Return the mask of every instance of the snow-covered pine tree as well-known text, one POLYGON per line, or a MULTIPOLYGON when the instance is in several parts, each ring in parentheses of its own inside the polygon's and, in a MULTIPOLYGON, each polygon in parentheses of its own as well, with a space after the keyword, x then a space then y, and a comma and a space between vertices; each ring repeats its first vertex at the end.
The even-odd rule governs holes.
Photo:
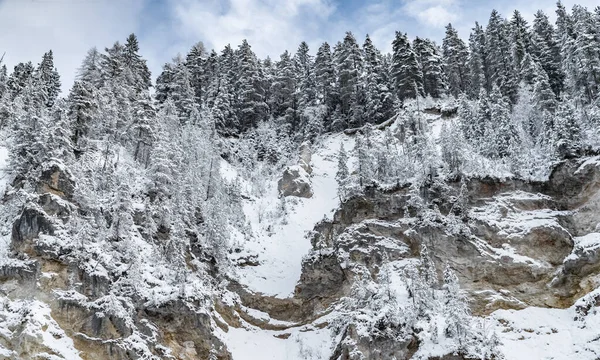
POLYGON ((346 197, 348 191, 348 187, 350 183, 350 175, 348 167, 348 158, 343 142, 341 142, 337 157, 338 159, 337 171, 335 176, 338 186, 338 196, 341 201, 346 197))
POLYGON ((34 72, 34 68, 31 62, 25 63, 20 63, 15 66, 12 72, 8 78, 6 84, 12 100, 18 96, 23 90, 26 87, 34 72))
POLYGON ((363 69, 363 57, 362 52, 354 36, 351 32, 347 32, 343 42, 339 48, 335 58, 338 77, 338 81, 337 85, 339 93, 340 107, 340 113, 348 128, 362 126, 364 122, 363 114, 359 111, 364 105, 364 90, 361 81, 361 76, 363 69))
POLYGON ((414 98, 424 95, 423 84, 423 74, 420 68, 417 57, 411 46, 406 34, 400 32, 396 32, 395 40, 393 42, 393 53, 392 74, 396 95, 401 102, 407 99, 414 98))
POLYGON ((567 85, 570 89, 570 93, 573 98, 586 99, 585 103, 592 103, 599 93, 600 89, 600 31, 596 22, 592 14, 585 7, 578 5, 574 5, 572 12, 572 17, 575 21, 573 25, 573 30, 576 36, 568 41, 563 48, 564 60, 563 65, 567 78, 567 85))
POLYGON ((547 73, 551 87, 556 95, 560 95, 563 89, 564 77, 561 67, 561 59, 560 48, 557 42, 555 30, 548 17, 544 12, 538 11, 535 15, 532 28, 532 52, 539 60, 542 67, 547 73))
POLYGON ((461 291, 458 279, 453 270, 447 265, 444 271, 444 283, 443 287, 444 293, 444 306, 443 310, 446 320, 446 327, 445 332, 446 336, 454 339, 458 342, 456 351, 464 351, 470 339, 471 332, 470 315, 470 311, 464 295, 461 291))
POLYGON ((512 47, 512 56, 514 64, 513 66, 517 69, 521 69, 523 60, 526 54, 531 53, 531 36, 528 24, 519 11, 515 10, 509 24, 510 39, 512 47))
POLYGON ((514 66, 515 62, 512 55, 511 48, 509 29, 507 22, 496 10, 492 10, 485 34, 486 38, 486 50, 490 71, 491 82, 497 86, 504 96, 508 97, 511 103, 515 103, 517 99, 518 83, 518 71, 514 66))
POLYGON ((81 65, 78 69, 76 79, 84 83, 89 84, 97 88, 101 87, 102 85, 101 60, 101 55, 97 48, 93 47, 87 53, 81 65))
POLYGON ((34 77, 40 82, 40 86, 44 88, 44 92, 47 97, 45 101, 47 107, 52 107, 54 104, 60 92, 61 83, 60 80, 60 76, 54 65, 52 49, 50 51, 44 54, 41 62, 35 70, 34 73, 34 77))
POLYGON ((129 81, 131 86, 135 89, 137 93, 140 93, 148 90, 152 83, 151 74, 145 59, 143 59, 139 53, 139 44, 136 35, 132 33, 128 37, 124 46, 123 53, 123 63, 129 70, 132 77, 129 81))
POLYGON ((461 93, 465 93, 469 90, 470 82, 470 75, 468 69, 469 52, 463 40, 459 37, 458 33, 452 25, 448 24, 446 27, 446 32, 442 44, 442 53, 444 65, 444 71, 448 80, 449 92, 457 98, 461 93))
POLYGON ((74 147, 79 151, 84 147, 85 139, 89 135, 89 130, 95 118, 98 107, 97 100, 93 92, 93 85, 83 80, 75 82, 69 94, 68 101, 68 114, 72 127, 72 139, 74 147))
POLYGON ((413 48, 418 60, 423 76, 423 83, 424 95, 438 98, 446 93, 446 76, 443 70, 443 62, 440 55, 440 51, 433 41, 417 37, 413 42, 413 48))
MULTIPOLYGON (((319 48, 315 60, 315 66, 316 95, 318 102, 326 107, 327 118, 332 114, 337 104, 337 92, 335 88, 336 76, 331 51, 329 44, 325 42, 319 48)), ((327 122, 329 123, 323 124, 326 131, 331 131, 331 122, 327 122)))
POLYGON ((382 56, 378 49, 374 46, 369 36, 367 35, 363 46, 364 60, 364 64, 363 83, 366 96, 365 113, 366 121, 373 124, 377 124, 387 120, 393 115, 393 108, 394 104, 392 91, 389 87, 389 79, 382 56))
POLYGON ((314 61, 307 43, 303 41, 299 46, 294 57, 295 72, 297 79, 299 96, 298 94, 299 102, 299 108, 304 108, 314 105, 316 100, 316 93, 315 86, 316 82, 314 74, 314 61))
POLYGON ((157 136, 156 121, 156 116, 154 108, 151 101, 150 94, 143 94, 140 99, 134 103, 133 110, 133 121, 131 127, 134 150, 133 156, 135 161, 138 161, 146 167, 149 165, 151 148, 152 148, 157 136))
POLYGON ((468 94, 472 98, 477 99, 481 92, 483 90, 488 92, 491 91, 491 80, 489 58, 487 53, 486 36, 482 26, 476 22, 469 39, 470 56, 468 62, 470 78, 470 82, 468 94))
POLYGON ((255 127, 266 117, 268 108, 264 94, 264 90, 261 85, 261 74, 258 60, 247 41, 244 40, 235 53, 235 59, 237 66, 237 78, 234 86, 238 90, 236 107, 239 124, 238 130, 242 132, 255 127))
POLYGON ((298 85, 296 76, 294 63, 289 53, 286 50, 281 56, 276 65, 275 74, 271 87, 271 94, 270 103, 273 117, 279 121, 283 129, 289 133, 294 133, 298 131, 300 118, 298 109, 299 105, 299 98, 298 85))
POLYGON ((204 94, 206 90, 207 85, 205 82, 206 78, 205 73, 205 66, 207 54, 203 43, 201 42, 194 44, 186 56, 185 65, 188 69, 190 76, 190 84, 193 89, 195 97, 195 103, 202 107, 205 96, 204 94))

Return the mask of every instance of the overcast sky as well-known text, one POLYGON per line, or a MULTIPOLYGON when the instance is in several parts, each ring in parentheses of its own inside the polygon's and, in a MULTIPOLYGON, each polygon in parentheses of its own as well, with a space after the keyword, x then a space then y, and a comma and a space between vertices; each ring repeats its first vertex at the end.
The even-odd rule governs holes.
MULTIPOLYGON (((476 20, 485 25, 493 7, 508 17, 514 9, 520 10, 527 19, 531 19, 535 10, 541 9, 554 18, 555 0, 381 0, 371 1, 349 0, 144 0, 0 0, 0 54, 6 52, 5 61, 10 70, 17 62, 32 61, 35 65, 39 62, 43 53, 50 49, 54 51, 56 65, 62 77, 64 92, 71 87, 76 70, 88 49, 94 46, 103 49, 117 41, 123 41, 132 31, 139 36, 142 55, 147 59, 155 78, 163 65, 178 53, 185 54, 194 43, 201 41, 210 49, 214 48, 219 51, 230 42, 235 48, 245 37, 260 57, 270 56, 275 59, 285 50, 295 51, 301 41, 306 40, 314 51, 324 41, 334 43, 343 38, 345 31, 352 31, 361 44, 365 34, 369 34, 377 46, 384 51, 389 51, 395 31, 407 32, 409 36, 429 37, 439 42, 443 39, 445 25, 451 21, 465 39, 476 20)), ((593 9, 599 0, 562 0, 569 9, 575 2, 593 9)))

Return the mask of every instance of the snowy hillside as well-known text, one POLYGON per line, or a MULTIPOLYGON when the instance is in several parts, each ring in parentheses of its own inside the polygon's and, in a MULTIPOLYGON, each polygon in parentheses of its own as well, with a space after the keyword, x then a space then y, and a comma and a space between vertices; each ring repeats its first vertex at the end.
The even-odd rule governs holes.
MULTIPOLYGON (((163 65, 159 74, 152 74, 139 44, 155 43, 132 34, 108 47, 90 49, 78 68, 74 84, 63 84, 51 50, 44 53, 39 62, 21 62, 12 69, 0 65, 0 359, 95 360, 539 360, 600 360, 600 24, 600 10, 558 3, 555 20, 541 11, 526 16, 516 11, 507 18, 494 9, 485 27, 476 23, 468 39, 461 39, 456 26, 446 25, 441 43, 395 31, 389 53, 382 53, 368 35, 361 40, 349 31, 334 46, 326 42, 311 50, 307 41, 275 58, 259 58, 247 40, 211 52, 201 41, 163 65)), ((307 5, 282 3, 286 13, 297 13, 307 5)), ((155 16, 183 9, 168 2, 155 16)), ((254 15, 248 2, 228 4, 254 15)), ((193 20, 201 28, 212 22, 193 20)), ((265 38, 273 30, 264 22, 265 38)), ((0 11, 10 5, 0 0, 0 11)), ((3 35, 21 38, 25 33, 3 35)))

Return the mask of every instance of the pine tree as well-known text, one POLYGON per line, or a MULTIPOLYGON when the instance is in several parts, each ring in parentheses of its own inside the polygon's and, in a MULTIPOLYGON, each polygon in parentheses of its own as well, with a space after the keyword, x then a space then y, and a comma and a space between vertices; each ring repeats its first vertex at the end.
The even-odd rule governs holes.
POLYGON ((471 332, 470 319, 470 311, 465 298, 460 289, 458 279, 453 270, 447 265, 444 271, 444 283, 443 287, 444 293, 444 314, 446 318, 446 327, 445 332, 448 337, 458 340, 458 350, 462 352, 465 348, 471 332))
POLYGON ((364 125, 364 119, 360 110, 365 100, 360 76, 363 70, 363 56, 360 48, 355 38, 351 32, 347 32, 336 58, 337 71, 338 77, 338 86, 340 105, 340 111, 342 116, 345 120, 348 127, 355 127, 364 125))
MULTIPOLYGON (((179 179, 179 148, 176 141, 179 133, 180 125, 176 108, 172 100, 168 100, 159 112, 157 116, 159 120, 159 135, 151 152, 150 171, 151 177, 153 182, 150 189, 160 199, 164 201, 174 194, 176 184, 179 179)), ((160 224, 164 226, 170 225, 166 218, 162 218, 160 224)))
POLYGON ((239 131, 244 131, 257 126, 259 122, 265 118, 268 108, 264 96, 264 90, 261 86, 261 76, 258 61, 250 46, 246 40, 243 40, 236 53, 236 61, 238 68, 238 77, 235 86, 238 91, 237 98, 238 101, 236 105, 239 122, 239 131))
POLYGON ((396 32, 396 36, 393 42, 393 56, 392 73, 396 94, 400 102, 410 98, 414 98, 424 95, 423 84, 423 74, 420 68, 417 57, 412 48, 405 33, 396 32))
POLYGON ((11 96, 11 100, 14 100, 23 90, 25 88, 32 77, 34 72, 34 68, 31 62, 26 63, 20 63, 15 66, 7 81, 7 88, 11 96))
POLYGON ((492 83, 490 71, 489 58, 487 53, 486 36, 482 26, 476 22, 469 39, 469 44, 470 52, 469 61, 470 77, 471 81, 468 94, 472 98, 477 98, 482 90, 487 92, 491 91, 492 83))
POLYGON ((34 79, 30 79, 16 99, 15 119, 14 120, 13 144, 10 152, 9 165, 16 175, 16 179, 29 180, 33 180, 34 173, 41 166, 49 152, 46 141, 48 137, 48 114, 45 103, 46 97, 39 82, 35 82, 34 79))
POLYGON ((548 16, 539 10, 535 15, 532 30, 532 53, 538 58, 541 65, 548 75, 549 81, 553 91, 558 96, 563 91, 564 75, 561 68, 561 59, 560 48, 556 40, 557 35, 553 26, 550 22, 548 16))
POLYGON ((3 97, 7 90, 7 85, 8 75, 6 65, 2 65, 0 61, 1 68, 0 66, 0 98, 2 98, 3 97))
POLYGON ((423 76, 423 84, 424 94, 434 98, 438 98, 446 93, 446 81, 445 74, 443 70, 443 64, 439 49, 437 47, 431 40, 417 37, 413 42, 413 48, 419 62, 423 76))
POLYGON ((571 90, 571 94, 586 98, 587 103, 592 103, 600 91, 600 32, 592 15, 587 9, 576 4, 573 8, 573 18, 575 22, 573 26, 573 30, 578 36, 566 42, 563 48, 563 53, 565 57, 564 66, 567 77, 567 83, 571 90))
MULTIPOLYGON (((337 96, 335 86, 336 78, 335 69, 333 63, 331 51, 330 47, 328 43, 324 43, 319 47, 315 61, 315 71, 316 89, 317 93, 316 96, 320 104, 322 104, 326 107, 327 115, 331 115, 333 112, 337 103, 337 96)), ((323 126, 327 132, 331 130, 331 121, 323 126)), ((326 116, 327 119, 330 116, 326 116)))
POLYGON ((194 92, 190 82, 191 78, 189 71, 181 59, 176 59, 176 62, 173 73, 173 78, 169 86, 171 90, 170 97, 173 101, 178 112, 180 121, 183 124, 189 122, 195 110, 194 92))
POLYGON ((335 176, 338 186, 338 195, 341 200, 344 199, 347 194, 349 182, 350 182, 350 175, 349 170, 347 165, 348 157, 342 141, 340 144, 340 148, 338 152, 338 162, 337 171, 335 176))
POLYGON ((44 54, 42 61, 35 70, 35 76, 47 97, 45 102, 47 107, 52 107, 54 104, 60 92, 61 83, 59 74, 54 66, 53 55, 51 50, 44 54))
POLYGON ((54 105, 51 112, 48 127, 48 132, 46 141, 49 152, 46 157, 50 158, 59 159, 66 164, 70 163, 74 157, 73 146, 71 138, 72 135, 71 130, 72 126, 71 119, 68 115, 68 102, 64 99, 59 99, 54 105))
POLYGON ((522 67, 522 61, 526 54, 531 53, 531 36, 527 22, 518 10, 515 10, 509 24, 509 29, 512 47, 512 55, 515 68, 520 70, 522 67))
POLYGON ((281 56, 276 65, 276 73, 271 88, 272 97, 271 102, 272 113, 275 119, 282 118, 283 127, 290 133, 295 133, 299 127, 299 114, 298 109, 299 105, 298 92, 298 85, 296 76, 294 63, 289 53, 286 50, 281 56))
POLYGON ((447 24, 445 36, 442 45, 442 53, 444 64, 444 71, 448 79, 449 92, 456 97, 468 91, 470 83, 470 78, 468 70, 467 62, 469 58, 469 52, 465 44, 451 24, 447 24))
POLYGON ((205 63, 207 62, 206 55, 207 57, 206 51, 202 42, 199 42, 192 47, 186 57, 185 66, 187 67, 190 74, 190 83, 194 91, 195 101, 198 105, 202 106, 205 96, 205 88, 209 86, 206 84, 205 63))
POLYGON ((440 144, 442 159, 448 167, 450 174, 460 174, 461 168, 463 161, 463 154, 464 150, 462 147, 464 139, 457 126, 453 123, 448 125, 444 123, 440 133, 440 144))
POLYGON ((297 78, 299 95, 299 107, 305 108, 305 107, 314 105, 316 98, 314 68, 313 59, 309 52, 309 48, 307 43, 303 41, 299 46, 295 56, 294 55, 295 73, 297 74, 297 78))
POLYGON ((123 45, 116 41, 111 48, 106 48, 105 53, 100 55, 100 60, 99 64, 103 83, 114 81, 122 75, 125 68, 124 63, 124 53, 125 49, 123 45))
POLYGON ((364 60, 364 64, 363 83, 366 94, 365 115, 367 122, 377 124, 387 120, 393 116, 393 95, 388 85, 389 81, 388 75, 386 71, 384 61, 380 52, 376 49, 368 35, 363 46, 364 60))
POLYGON ((489 154, 492 158, 505 157, 510 155, 510 147, 514 142, 517 136, 517 131, 511 120, 510 113, 510 106, 507 98, 502 95, 499 87, 494 86, 489 98, 490 108, 490 119, 493 126, 489 126, 485 129, 487 134, 485 135, 487 139, 488 143, 489 154))
POLYGON ((173 84, 175 76, 176 68, 175 64, 171 63, 167 63, 163 65, 161 74, 157 77, 156 82, 156 89, 155 98, 158 103, 162 104, 171 97, 173 90, 173 84))
POLYGON ((77 80, 94 86, 98 88, 102 86, 101 57, 101 55, 95 47, 89 50, 77 71, 77 80))
POLYGON ((357 168, 356 170, 360 187, 362 188, 368 184, 374 179, 373 164, 373 160, 371 154, 370 140, 367 135, 357 134, 355 141, 354 152, 356 153, 357 163, 357 168))
POLYGON ((518 81, 518 74, 514 66, 514 61, 510 48, 511 48, 507 22, 500 15, 496 10, 492 11, 488 25, 486 29, 486 49, 490 70, 491 82, 499 87, 503 95, 508 97, 511 103, 515 103, 517 99, 518 81))
POLYGON ((90 129, 96 117, 98 106, 97 100, 93 91, 92 85, 84 81, 76 81, 69 95, 68 102, 69 105, 68 114, 73 127, 72 134, 72 141, 76 149, 80 150, 84 145, 90 129))
POLYGON ((561 157, 570 156, 578 150, 581 146, 581 126, 577 118, 577 112, 572 104, 572 100, 565 96, 564 96, 557 109, 551 130, 553 133, 549 136, 554 139, 555 145, 561 157))
POLYGON ((128 68, 131 73, 132 79, 129 80, 132 87, 139 93, 146 91, 151 87, 151 74, 146 62, 138 53, 139 49, 139 44, 136 35, 132 33, 128 37, 123 49, 123 64, 128 68))

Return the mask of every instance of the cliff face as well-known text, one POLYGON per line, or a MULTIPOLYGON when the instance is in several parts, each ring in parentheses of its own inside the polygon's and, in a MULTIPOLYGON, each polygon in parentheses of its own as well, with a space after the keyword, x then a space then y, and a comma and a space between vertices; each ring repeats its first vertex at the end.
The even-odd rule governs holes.
MULTIPOLYGON (((10 239, 11 260, 2 267, 0 289, 2 293, 0 359, 31 359, 45 356, 60 359, 254 359, 262 356, 254 351, 269 345, 299 359, 348 359, 469 358, 469 354, 440 340, 437 351, 424 351, 431 337, 423 337, 434 317, 411 324, 378 319, 378 312, 409 311, 396 297, 381 298, 385 288, 403 289, 411 266, 417 262, 425 245, 435 266, 437 278, 432 283, 431 297, 443 299, 444 266, 452 267, 467 298, 472 315, 490 322, 501 336, 496 348, 511 359, 508 349, 517 341, 529 341, 553 334, 564 336, 574 329, 593 328, 599 298, 600 250, 600 157, 565 160, 556 166, 547 182, 526 182, 516 179, 471 178, 442 181, 435 178, 419 187, 399 184, 392 188, 368 187, 364 193, 344 201, 330 218, 317 223, 306 239, 313 247, 302 261, 300 278, 291 297, 260 292, 244 283, 243 277, 216 278, 212 293, 204 299, 183 297, 158 304, 126 293, 113 294, 119 276, 82 265, 89 263, 59 241, 72 214, 83 211, 71 198, 78 181, 57 163, 43 172, 36 194, 28 197, 22 206, 15 205, 17 194, 4 197, 5 206, 14 208, 10 239), (548 335, 524 321, 532 309, 560 312, 561 325, 548 325, 548 335)), ((585 348, 584 357, 597 351, 589 331, 568 345, 585 348)), ((317 156, 314 179, 316 198, 325 169, 317 156)), ((238 262, 240 268, 259 266, 264 259, 238 262)), ((300 215, 291 210, 288 222, 300 215)))

